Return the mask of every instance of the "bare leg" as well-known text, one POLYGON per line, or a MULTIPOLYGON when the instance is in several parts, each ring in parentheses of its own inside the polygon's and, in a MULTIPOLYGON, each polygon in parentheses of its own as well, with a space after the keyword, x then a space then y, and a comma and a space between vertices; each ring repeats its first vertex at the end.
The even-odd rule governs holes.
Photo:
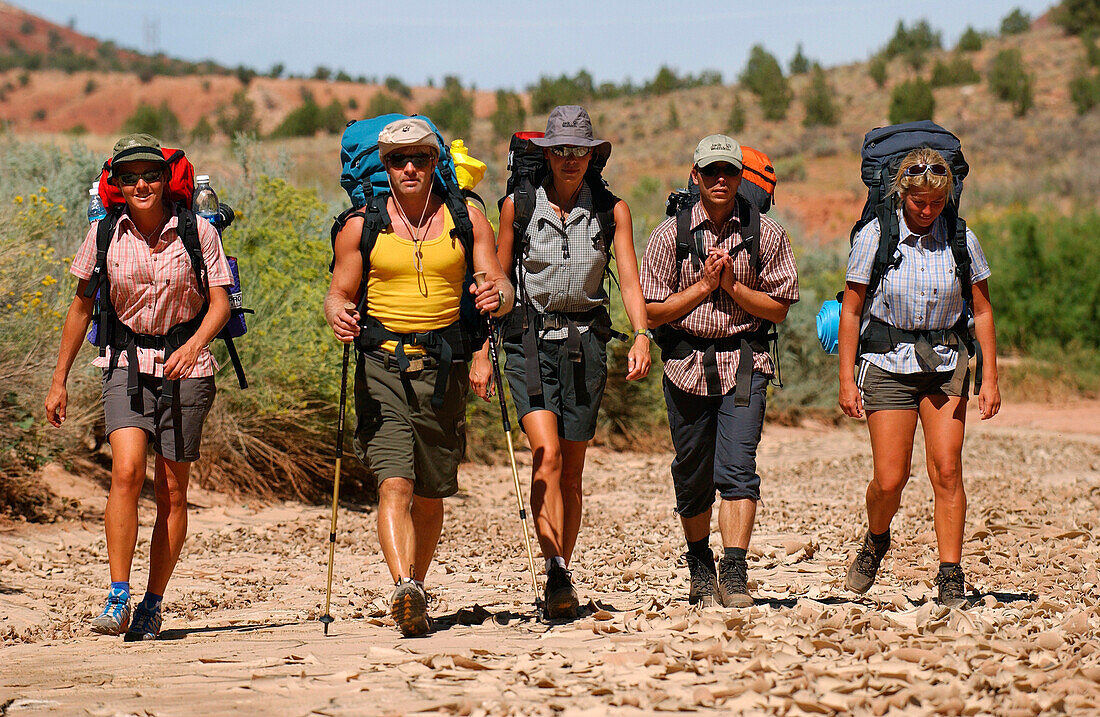
POLYGON ((413 569, 413 578, 420 581, 424 580, 434 556, 441 533, 444 516, 443 499, 422 498, 414 495, 412 499, 411 518, 414 538, 413 569))
POLYGON ((719 509, 719 527, 722 538, 723 547, 748 548, 753 528, 756 511, 756 501, 750 498, 731 500, 722 499, 719 509))
POLYGON ((155 491, 157 507, 157 516, 153 532, 150 550, 150 570, 147 591, 157 595, 163 595, 170 577, 178 560, 186 537, 188 521, 186 498, 191 462, 174 462, 157 455, 155 463, 155 491))
POLYGON ((930 396, 922 399, 919 408, 921 423, 924 431, 927 455, 928 472, 935 496, 934 523, 941 562, 959 562, 961 557, 967 502, 962 479, 961 454, 964 434, 966 401, 960 397, 930 396))
POLYGON ((710 531, 712 512, 712 508, 707 508, 705 511, 697 515, 689 517, 680 516, 685 536, 686 542, 694 542, 709 537, 710 531))
POLYGON ((415 554, 415 537, 411 506, 413 498, 413 480, 393 477, 385 479, 379 486, 378 531, 379 540, 387 566, 395 583, 402 578, 411 577, 412 566, 415 554))
POLYGON ((112 476, 105 514, 105 531, 112 582, 129 582, 138 529, 138 502, 145 479, 148 437, 144 430, 136 427, 115 429, 109 436, 112 453, 112 476))
POLYGON ((901 495, 910 475, 914 433, 916 428, 917 412, 910 410, 879 410, 868 414, 868 427, 873 451, 874 476, 867 489, 866 496, 869 529, 877 535, 888 530, 892 519, 899 507, 901 495))
MULTIPOLYGON (((562 443, 558 435, 557 416, 550 411, 540 410, 528 413, 522 420, 532 452, 532 471, 531 504, 534 516, 536 533, 544 558, 559 556, 565 557, 565 507, 563 499, 563 466, 562 443)), ((579 526, 579 499, 577 518, 579 526)))
POLYGON ((583 498, 582 477, 588 441, 577 442, 561 440, 562 466, 560 488, 563 511, 562 536, 562 556, 568 565, 575 547, 581 523, 583 498))

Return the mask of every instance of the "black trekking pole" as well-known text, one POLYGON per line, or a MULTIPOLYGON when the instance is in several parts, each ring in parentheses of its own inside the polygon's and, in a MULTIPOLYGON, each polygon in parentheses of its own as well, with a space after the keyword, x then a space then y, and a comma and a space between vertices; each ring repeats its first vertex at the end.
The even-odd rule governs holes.
POLYGON ((505 433, 519 512, 519 516, 526 548, 534 596, 536 612, 536 620, 539 619, 542 607, 539 597, 537 578, 525 506, 518 473, 512 437, 509 415, 504 396, 503 383, 498 358, 496 322, 489 318, 489 345, 494 383, 501 411, 503 428, 505 433))
MULTIPOLYGON (((329 626, 334 620, 330 613, 330 604, 331 598, 338 510, 338 502, 341 471, 341 464, 343 453, 343 440, 348 371, 350 356, 351 343, 345 343, 343 347, 340 399, 338 414, 336 448, 335 476, 334 480, 329 545, 328 573, 325 611, 320 620, 324 626, 324 633, 327 637, 329 626)), ((352 311, 356 308, 354 303, 348 302, 343 308, 348 311, 352 311)))

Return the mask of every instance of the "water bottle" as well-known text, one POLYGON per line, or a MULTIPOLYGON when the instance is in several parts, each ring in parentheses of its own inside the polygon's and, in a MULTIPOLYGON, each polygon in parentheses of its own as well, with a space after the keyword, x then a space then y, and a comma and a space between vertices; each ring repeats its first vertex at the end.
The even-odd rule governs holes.
POLYGON ((198 215, 213 223, 219 209, 219 200, 216 193, 211 187, 208 175, 197 175, 196 180, 196 187, 192 201, 192 210, 198 215))
POLYGON ((106 209, 99 194, 99 181, 95 181, 92 185, 89 191, 89 199, 87 213, 89 223, 92 223, 105 217, 107 213, 106 209))

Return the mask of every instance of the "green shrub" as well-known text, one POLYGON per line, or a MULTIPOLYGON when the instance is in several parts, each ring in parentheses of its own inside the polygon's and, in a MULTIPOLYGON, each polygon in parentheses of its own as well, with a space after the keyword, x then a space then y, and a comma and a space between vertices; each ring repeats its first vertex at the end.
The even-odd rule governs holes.
POLYGON ((275 79, 281 78, 285 70, 285 66, 284 63, 280 62, 273 64, 271 68, 267 74, 268 77, 275 79))
POLYGON ((884 88, 888 74, 888 60, 881 54, 877 54, 868 62, 868 73, 879 89, 884 88))
POLYGON ((972 26, 968 26, 959 39, 956 49, 959 52, 970 52, 981 51, 984 40, 982 34, 976 30, 972 26))
POLYGON ((141 132, 150 134, 165 142, 176 142, 183 136, 179 119, 169 107, 167 102, 163 102, 157 107, 142 102, 124 123, 122 129, 122 133, 130 133, 141 132))
POLYGON ((331 69, 326 66, 318 65, 315 69, 312 79, 326 81, 330 79, 332 75, 331 69))
POLYGON ((732 107, 727 122, 730 131, 735 135, 741 133, 744 129, 746 125, 746 116, 740 93, 735 93, 732 107))
POLYGON ((468 133, 472 125, 473 117, 473 97, 465 91, 458 77, 454 76, 445 76, 444 81, 444 93, 439 99, 425 107, 423 113, 432 119, 441 129, 449 132, 453 135, 464 135, 468 133))
POLYGON ((217 115, 216 124, 219 130, 228 137, 235 140, 239 135, 256 135, 259 130, 259 122, 255 115, 255 105, 247 96, 243 90, 238 90, 233 96, 230 103, 219 108, 217 115))
POLYGON ((805 106, 805 116, 803 122, 804 127, 825 126, 835 126, 838 120, 839 113, 833 101, 834 90, 830 85, 823 69, 815 63, 811 83, 803 101, 805 106))
POLYGON ((1098 42, 1098 34, 1094 29, 1082 34, 1081 37, 1085 50, 1086 63, 1091 67, 1100 68, 1100 42, 1098 42))
POLYGON ((906 28, 904 21, 899 21, 894 35, 879 53, 887 60, 902 56, 915 69, 920 69, 925 64, 928 51, 940 49, 942 45, 940 33, 933 30, 927 21, 922 19, 911 28, 906 28))
POLYGON ((368 104, 366 111, 366 116, 373 117, 391 113, 406 114, 406 109, 404 103, 397 97, 387 92, 377 92, 371 99, 368 104))
POLYGON ((522 100, 518 94, 503 89, 496 92, 496 107, 490 118, 494 134, 498 139, 507 139, 515 132, 522 129, 526 120, 526 112, 522 100))
POLYGON ((1070 96, 1078 115, 1084 115, 1100 103, 1100 76, 1092 76, 1085 74, 1079 74, 1070 81, 1069 86, 1070 96))
POLYGON ((800 75, 809 72, 811 68, 811 64, 809 60, 803 53, 803 47, 801 43, 798 43, 795 54, 789 64, 789 75, 800 75))
POLYGON ((208 118, 204 115, 197 121, 190 134, 190 138, 192 142, 207 144, 212 141, 215 131, 214 127, 210 122, 208 118))
POLYGON ((891 125, 906 122, 933 118, 935 102, 931 86, 921 78, 917 78, 897 85, 891 94, 891 101, 889 111, 889 118, 891 125))
POLYGON ((594 96, 595 90, 592 77, 587 71, 582 69, 573 78, 564 74, 556 78, 545 76, 540 77, 536 84, 528 88, 531 100, 532 111, 537 114, 546 113, 554 107, 559 105, 574 104, 585 104, 594 96))
POLYGON ((748 62, 740 77, 741 82, 758 97, 763 116, 769 120, 780 120, 785 119, 792 97, 788 81, 783 75, 782 70, 777 60, 761 45, 756 45, 751 49, 748 62))
POLYGON ((338 82, 353 82, 352 78, 345 70, 341 69, 337 73, 334 79, 338 82))
POLYGON ((84 94, 88 95, 92 93, 97 89, 98 85, 95 80, 90 78, 85 84, 84 89, 84 94))
POLYGON ((960 56, 956 56, 947 61, 937 60, 933 68, 930 85, 934 88, 938 87, 974 84, 980 82, 981 76, 968 59, 960 56))
POLYGON ((386 89, 395 95, 402 97, 406 99, 411 99, 412 95, 411 88, 407 85, 399 78, 395 76, 387 76, 383 83, 386 89))
POLYGON ((1053 16, 1054 21, 1059 24, 1070 34, 1078 35, 1090 32, 1100 32, 1100 5, 1094 0, 1064 0, 1054 9, 1053 16))
POLYGON ((1031 17, 1018 6, 1002 19, 1000 27, 1000 32, 1002 36, 1014 35, 1023 33, 1030 29, 1031 21, 1031 17))
POLYGON ((1011 48, 1000 51, 991 62, 987 77, 991 92, 997 97, 1012 104, 1014 115, 1018 117, 1024 116, 1032 105, 1032 77, 1025 69, 1020 49, 1011 48))

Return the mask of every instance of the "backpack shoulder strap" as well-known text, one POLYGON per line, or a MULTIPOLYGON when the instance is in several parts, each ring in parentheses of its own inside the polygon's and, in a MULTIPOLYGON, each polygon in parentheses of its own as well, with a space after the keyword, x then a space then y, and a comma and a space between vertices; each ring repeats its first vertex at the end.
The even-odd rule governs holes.
POLYGON ((874 206, 875 217, 879 221, 880 237, 867 288, 867 297, 873 297, 882 278, 888 269, 897 267, 900 262, 900 256, 895 257, 900 239, 900 227, 893 201, 886 192, 889 185, 889 174, 888 167, 881 168, 879 185, 872 189, 872 198, 878 199, 874 206))
POLYGON ((692 204, 679 210, 675 215, 676 226, 675 253, 676 263, 678 272, 680 263, 691 258, 693 268, 698 269, 702 259, 696 250, 691 224, 692 204))
POLYGON ((177 231, 186 250, 197 279, 200 292, 206 301, 209 302, 209 291, 208 274, 203 255, 198 232, 198 221, 196 215, 189 209, 181 205, 177 205, 176 215, 177 219, 177 231))
POLYGON ((112 207, 108 212, 106 216, 100 220, 97 226, 96 245, 96 258, 92 275, 83 294, 85 298, 93 298, 100 287, 106 284, 108 278, 107 265, 107 255, 110 243, 113 239, 114 233, 123 211, 123 207, 112 207))
POLYGON ((962 296, 968 307, 972 305, 972 296, 973 292, 971 280, 972 263, 968 248, 966 235, 967 229, 966 221, 959 215, 957 207, 949 202, 942 215, 949 233, 949 244, 956 266, 956 276, 959 282, 962 296))
POLYGON ((742 241, 741 246, 749 252, 750 260, 750 265, 755 273, 759 275, 762 268, 762 261, 760 249, 761 215, 759 209, 748 199, 739 194, 736 197, 738 216, 741 226, 742 241))

